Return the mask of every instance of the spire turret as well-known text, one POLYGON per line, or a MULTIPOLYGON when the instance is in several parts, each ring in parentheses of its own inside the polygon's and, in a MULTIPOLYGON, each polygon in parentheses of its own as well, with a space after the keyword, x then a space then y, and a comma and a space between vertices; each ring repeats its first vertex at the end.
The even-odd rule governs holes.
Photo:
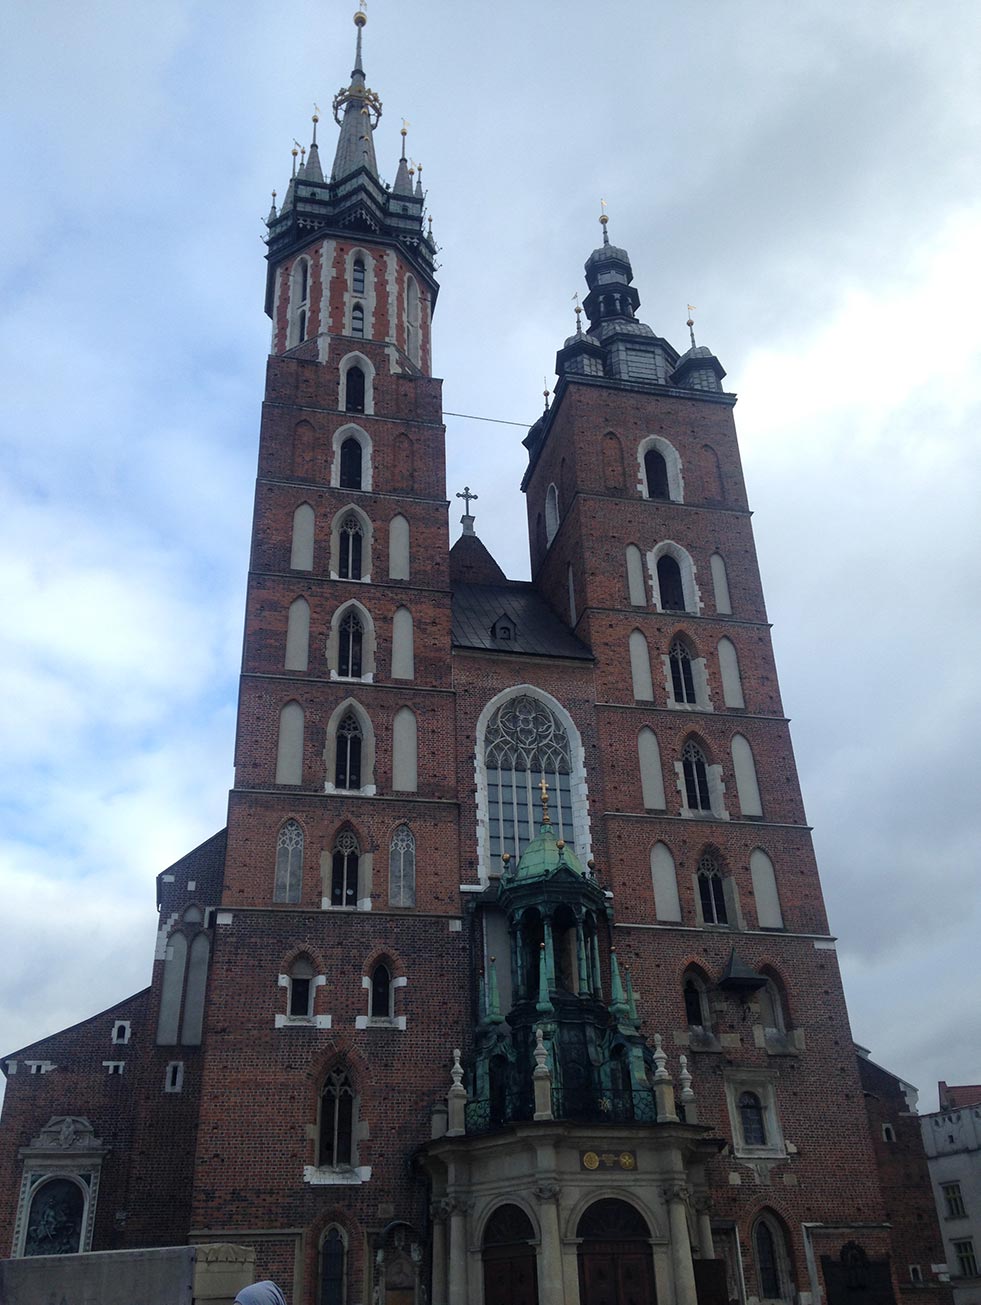
POLYGON ((352 71, 350 85, 340 90, 333 100, 334 117, 341 128, 330 179, 337 182, 364 166, 374 177, 378 177, 373 138, 373 133, 382 113, 381 101, 375 92, 366 86, 362 55, 362 30, 367 20, 366 14, 361 9, 353 16, 357 31, 355 66, 352 71))

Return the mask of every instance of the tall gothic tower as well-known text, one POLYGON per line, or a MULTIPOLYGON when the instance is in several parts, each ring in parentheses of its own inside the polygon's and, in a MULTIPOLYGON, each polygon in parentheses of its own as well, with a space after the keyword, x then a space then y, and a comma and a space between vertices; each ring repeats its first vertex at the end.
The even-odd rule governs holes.
POLYGON ((449 548, 440 383, 432 375, 431 322, 438 291, 421 181, 401 155, 391 187, 379 179, 373 139, 382 104, 364 79, 360 12, 354 71, 333 105, 339 129, 329 178, 315 137, 269 217, 267 307, 273 326, 262 416, 232 793, 226 829, 159 875, 160 928, 151 986, 103 1014, 3 1059, 9 1082, 0 1147, 0 1231, 14 1256, 221 1240, 255 1247, 260 1273, 281 1282, 291 1305, 596 1305, 892 1302, 897 1287, 840 982, 777 681, 724 369, 705 346, 680 354, 641 320, 628 254, 607 238, 586 259, 586 320, 558 351, 554 402, 524 440, 532 581, 509 581, 477 536, 468 498, 462 536, 449 548))

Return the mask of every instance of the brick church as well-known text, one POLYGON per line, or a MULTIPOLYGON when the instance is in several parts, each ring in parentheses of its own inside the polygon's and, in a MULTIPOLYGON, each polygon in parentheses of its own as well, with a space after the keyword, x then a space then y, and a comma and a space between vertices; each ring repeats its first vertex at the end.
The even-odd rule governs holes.
POLYGON ((273 326, 261 426, 232 791, 226 827, 158 876, 159 933, 150 986, 89 1020, 3 1057, 7 1086, 0 1146, 0 1255, 22 1256, 219 1241, 254 1245, 260 1274, 278 1281, 291 1305, 595 1305, 892 1302, 898 1287, 838 970, 778 686, 725 370, 706 346, 679 351, 642 320, 628 253, 608 236, 587 257, 580 325, 558 348, 553 402, 512 453, 526 499, 532 581, 509 581, 481 541, 466 497, 460 538, 450 547, 440 381, 433 376, 431 327, 438 291, 421 182, 402 155, 390 185, 378 173, 373 135, 382 105, 364 79, 360 12, 351 82, 336 98, 329 172, 315 136, 268 221, 267 311, 273 326))

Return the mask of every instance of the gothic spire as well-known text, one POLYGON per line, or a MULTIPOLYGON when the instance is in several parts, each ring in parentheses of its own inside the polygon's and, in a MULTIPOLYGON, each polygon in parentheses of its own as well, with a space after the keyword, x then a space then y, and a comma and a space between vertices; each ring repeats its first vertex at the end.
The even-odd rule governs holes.
POLYGON ((354 16, 357 33, 355 66, 352 72, 350 85, 340 90, 333 100, 334 117, 341 129, 337 145, 331 176, 332 181, 340 180, 362 167, 366 167, 373 176, 378 177, 373 138, 373 134, 382 110, 380 99, 365 83, 365 76, 362 64, 362 30, 368 18, 360 8, 354 16))

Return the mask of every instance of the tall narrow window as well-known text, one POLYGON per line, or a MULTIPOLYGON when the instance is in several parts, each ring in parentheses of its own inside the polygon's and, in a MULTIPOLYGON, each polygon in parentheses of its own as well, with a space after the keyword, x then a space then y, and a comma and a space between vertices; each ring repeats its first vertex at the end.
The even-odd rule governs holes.
POLYGON ((414 278, 410 276, 406 282, 406 336, 407 352, 410 358, 416 365, 420 365, 420 306, 418 286, 414 278))
POLYGON ((758 1094, 746 1090, 738 1097, 738 1105, 743 1142, 747 1146, 765 1146, 767 1142, 763 1107, 758 1094))
POLYGON ((273 901, 284 903, 298 903, 301 899, 304 840, 302 828, 296 820, 290 819, 281 828, 277 841, 274 893, 273 901))
POLYGON ((337 728, 336 743, 335 787, 344 790, 359 789, 361 785, 361 761, 363 734, 360 723, 354 713, 350 712, 343 719, 337 728))
POLYGON ((304 342, 307 337, 308 325, 310 266, 307 258, 300 258, 294 263, 290 279, 290 322, 287 347, 293 347, 304 342))
MULTIPOLYGON (((754 1245, 758 1280, 759 1293, 762 1299, 775 1300, 781 1298, 781 1288, 775 1240, 772 1231, 767 1223, 761 1220, 756 1225, 754 1236, 754 1245)), ((754 1094, 743 1094, 749 1096, 754 1094)))
POLYGON ((364 260, 360 257, 355 259, 352 270, 352 290, 354 294, 364 294, 366 281, 365 266, 364 260))
MULTIPOLYGON (((363 452, 360 442, 352 436, 348 436, 341 444, 340 457, 340 473, 339 480, 341 488, 361 489, 363 477, 363 452)), ((361 371, 362 386, 364 375, 361 371)), ((360 371, 352 367, 351 371, 360 371)))
POLYGON ((340 677, 360 678, 362 674, 364 630, 362 623, 356 611, 351 607, 341 622, 339 632, 338 655, 338 673, 340 677))
POLYGON ((684 1003, 687 1023, 690 1028, 703 1029, 708 1029, 710 1022, 707 1016, 707 1001, 704 986, 699 979, 689 974, 684 983, 683 990, 684 1003))
POLYGON ((711 576, 712 576, 716 609, 719 614, 732 614, 732 608, 726 568, 724 560, 718 553, 713 553, 710 559, 711 576))
POLYGON ((365 401, 366 385, 365 374, 361 366, 350 366, 345 376, 345 412, 363 413, 365 409, 365 401))
POLYGON ((291 603, 288 613, 284 669, 303 671, 308 670, 310 611, 309 605, 305 598, 299 597, 291 603))
POLYGON ((672 644, 669 651, 673 697, 676 704, 693 705, 697 702, 691 652, 683 640, 677 639, 672 644))
POLYGON ((663 810, 666 804, 660 750, 656 736, 651 728, 646 726, 640 730, 638 737, 638 754, 641 782, 643 806, 649 810, 663 810))
POLYGON ((314 972, 312 963, 309 957, 304 955, 297 958, 290 967, 289 980, 288 1014, 294 1018, 308 1018, 313 1014, 314 972))
POLYGON ((667 466, 663 454, 655 449, 648 449, 644 456, 644 463, 648 497, 652 499, 670 499, 670 495, 667 466))
POLYGON ((280 713, 275 780, 276 784, 302 784, 302 777, 304 736, 304 712, 299 703, 292 701, 284 705, 280 713))
POLYGON ((659 841, 652 849, 650 858, 656 917, 660 921, 680 922, 682 918, 674 858, 666 845, 659 841))
POLYGON ((362 561, 364 530, 358 517, 352 513, 342 522, 339 533, 339 547, 338 574, 341 579, 361 580, 362 574, 362 561))
POLYGON ((312 505, 303 502, 294 510, 291 544, 290 569, 309 571, 313 569, 314 549, 315 515, 312 505))
POLYGON ((707 853, 699 859, 697 879, 702 917, 704 924, 728 925, 728 915, 721 869, 714 855, 707 853))
POLYGON ((682 764, 687 808, 693 811, 711 811, 711 807, 706 760, 702 751, 696 743, 689 741, 684 747, 682 754, 682 764))
POLYGON ((355 304, 351 313, 351 335, 356 338, 364 338, 365 330, 364 307, 360 304, 355 304))
POLYGON ((411 907, 415 905, 416 896, 415 881, 415 838, 407 825, 401 825, 396 830, 391 840, 389 866, 389 905, 400 907, 411 907))
POLYGON ((558 529, 559 523, 559 503, 557 487, 551 483, 547 490, 545 504, 546 541, 550 545, 558 529))
POLYGON ((335 1226, 327 1230, 321 1246, 319 1305, 345 1305, 346 1292, 345 1273, 345 1260, 346 1252, 345 1243, 341 1231, 335 1226))
POLYGON ((371 976, 371 1017, 377 1019, 387 1019, 392 1017, 392 981, 390 971, 384 963, 380 963, 375 966, 371 976))
POLYGON ((518 694, 506 700, 492 715, 485 734, 485 756, 488 796, 488 821, 492 864, 499 865, 500 855, 507 851, 516 860, 537 832, 542 813, 541 780, 548 782, 551 820, 557 835, 571 844, 573 840, 570 743, 564 727, 544 703, 526 694, 518 694))
POLYGON ((650 664, 649 648, 646 639, 640 630, 635 629, 630 634, 628 644, 631 672, 633 698, 638 701, 652 701, 654 696, 650 664))
POLYGON ((321 1098, 319 1165, 328 1167, 349 1166, 352 1162, 353 1108, 354 1104, 353 1090, 348 1075, 341 1070, 336 1070, 326 1079, 321 1098))
POLYGON ((946 1217, 953 1219, 966 1217, 966 1210, 959 1182, 941 1184, 941 1191, 944 1197, 946 1217))
POLYGON ((634 544, 628 544, 625 551, 628 594, 629 603, 633 606, 646 606, 647 599, 642 556, 639 548, 634 544))
POLYGON ((657 561, 657 575, 660 598, 660 607, 662 611, 685 611, 686 607, 681 571, 678 561, 669 554, 665 553, 657 561))
POLYGON ((357 905, 359 858, 359 850, 356 838, 350 831, 344 831, 337 837, 332 859, 331 890, 331 907, 353 907, 357 905))

